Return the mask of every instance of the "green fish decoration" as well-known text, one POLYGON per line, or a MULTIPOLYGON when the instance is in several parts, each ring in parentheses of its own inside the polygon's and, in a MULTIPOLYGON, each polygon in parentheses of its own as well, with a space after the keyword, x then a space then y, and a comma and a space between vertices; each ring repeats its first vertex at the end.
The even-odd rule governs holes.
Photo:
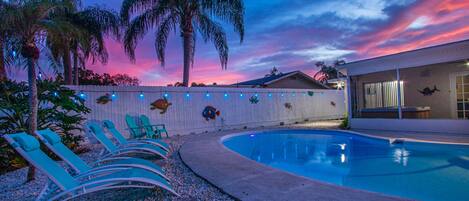
POLYGON ((250 97, 250 98, 249 100, 251 104, 257 104, 259 101, 258 96, 254 96, 250 97))
POLYGON ((99 104, 103 104, 103 105, 108 103, 112 101, 112 98, 110 94, 108 93, 104 94, 106 95, 100 96, 100 97, 96 99, 96 103, 99 104))
POLYGON ((314 96, 314 92, 313 91, 309 91, 306 93, 310 96, 314 96))

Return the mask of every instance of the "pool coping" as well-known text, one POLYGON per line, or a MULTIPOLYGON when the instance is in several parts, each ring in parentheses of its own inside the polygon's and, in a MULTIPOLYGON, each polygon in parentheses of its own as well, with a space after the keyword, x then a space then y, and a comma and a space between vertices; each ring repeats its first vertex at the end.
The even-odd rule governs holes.
MULTIPOLYGON (((284 171, 276 169, 249 159, 225 147, 221 142, 228 137, 256 132, 256 133, 277 130, 284 130, 290 128, 280 127, 281 128, 254 129, 247 131, 225 131, 214 133, 210 133, 196 136, 191 140, 186 141, 179 150, 179 154, 182 160, 193 172, 224 192, 237 199, 242 200, 323 200, 333 201, 367 200, 387 201, 408 200, 410 199, 401 198, 363 190, 331 184, 297 175, 284 171)), ((329 129, 291 128, 295 130, 335 130, 329 129)), ((375 138, 377 136, 372 136, 364 135, 375 138)))

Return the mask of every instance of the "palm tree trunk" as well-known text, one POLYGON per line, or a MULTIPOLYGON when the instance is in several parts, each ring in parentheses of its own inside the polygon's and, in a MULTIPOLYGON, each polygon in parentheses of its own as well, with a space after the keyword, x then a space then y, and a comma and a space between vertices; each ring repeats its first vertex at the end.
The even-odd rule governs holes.
POLYGON ((5 60, 4 53, 4 46, 3 41, 4 40, 0 39, 0 82, 6 80, 7 80, 7 76, 5 67, 4 58, 5 60))
POLYGON ((73 56, 74 77, 74 85, 79 85, 79 74, 78 59, 78 55, 77 57, 76 53, 74 53, 73 56))
POLYGON ((183 80, 183 86, 189 86, 189 77, 190 69, 192 58, 191 58, 193 54, 192 55, 193 47, 193 32, 189 31, 187 31, 183 33, 183 53, 184 61, 183 80))
POLYGON ((73 81, 72 77, 72 66, 71 62, 70 53, 68 50, 68 48, 65 49, 68 51, 64 51, 63 59, 64 75, 65 84, 67 85, 71 85, 73 84, 72 81, 73 81))
MULTIPOLYGON (((29 57, 27 61, 28 69, 28 74, 29 96, 29 100, 30 112, 28 122, 28 132, 29 134, 33 134, 37 129, 37 123, 38 107, 37 86, 35 63, 34 59, 30 58, 29 57)), ((35 170, 34 166, 30 165, 27 176, 27 181, 29 181, 34 180, 35 170)))

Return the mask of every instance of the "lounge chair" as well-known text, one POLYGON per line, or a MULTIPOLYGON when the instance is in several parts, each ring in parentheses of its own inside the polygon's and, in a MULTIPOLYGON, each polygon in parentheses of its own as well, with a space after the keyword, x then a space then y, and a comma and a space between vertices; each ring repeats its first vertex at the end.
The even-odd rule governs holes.
POLYGON ((103 126, 112 134, 121 145, 123 145, 127 146, 128 145, 137 146, 141 144, 149 144, 157 146, 166 151, 169 151, 169 145, 166 143, 160 140, 156 139, 147 139, 143 138, 139 139, 131 139, 129 140, 124 137, 115 127, 114 123, 112 121, 108 120, 104 120, 103 122, 103 126))
POLYGON ((96 161, 89 165, 62 143, 60 136, 53 131, 49 129, 44 129, 46 130, 36 131, 36 134, 43 143, 53 152, 62 159, 69 165, 78 173, 82 174, 84 173, 101 169, 106 169, 120 167, 124 167, 141 168, 152 172, 157 174, 166 179, 167 179, 161 167, 149 161, 142 159, 138 158, 126 157, 112 157, 100 159, 96 161))
MULTIPOLYGON (((131 138, 135 138, 136 139, 140 138, 144 138, 146 135, 142 126, 138 126, 136 122, 135 123, 135 118, 131 116, 128 114, 126 114, 125 119, 126 123, 128 127, 128 129, 130 133, 131 138)), ((152 138, 152 136, 147 136, 148 138, 152 138)))
POLYGON ((150 122, 149 118, 145 115, 141 115, 140 118, 142 124, 146 134, 148 135, 146 136, 156 136, 160 138, 162 138, 162 134, 165 133, 167 138, 168 137, 169 137, 168 133, 164 124, 158 124, 152 125, 150 122))
POLYGON ((15 150, 27 160, 31 164, 46 174, 53 183, 49 182, 41 192, 36 200, 66 200, 94 192, 104 190, 122 188, 153 188, 158 187, 166 190, 176 195, 178 195, 172 188, 170 184, 163 178, 158 175, 144 169, 130 168, 117 168, 113 169, 92 171, 82 174, 77 175, 74 177, 61 167, 41 150, 39 141, 34 136, 24 133, 8 134, 3 136, 15 150))
POLYGON ((86 125, 90 132, 105 148, 109 152, 101 157, 118 156, 133 154, 139 154, 150 155, 154 156, 155 155, 159 156, 164 159, 166 159, 167 152, 157 146, 152 145, 148 144, 143 144, 136 146, 116 146, 106 135, 100 124, 93 122, 87 122, 86 125))

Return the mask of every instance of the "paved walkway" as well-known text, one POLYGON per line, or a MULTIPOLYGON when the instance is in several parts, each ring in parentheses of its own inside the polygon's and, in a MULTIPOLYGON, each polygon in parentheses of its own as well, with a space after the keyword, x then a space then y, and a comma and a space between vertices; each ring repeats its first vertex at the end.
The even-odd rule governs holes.
POLYGON ((220 142, 221 137, 229 134, 243 132, 241 131, 233 131, 229 132, 221 132, 199 135, 194 135, 194 138, 185 142, 179 151, 181 157, 185 164, 192 169, 195 173, 214 185, 226 193, 240 200, 279 200, 284 201, 309 200, 322 201, 320 200, 335 201, 368 200, 381 201, 404 200, 403 199, 365 191, 323 183, 292 174, 284 171, 278 170, 245 158, 225 148, 220 142))

